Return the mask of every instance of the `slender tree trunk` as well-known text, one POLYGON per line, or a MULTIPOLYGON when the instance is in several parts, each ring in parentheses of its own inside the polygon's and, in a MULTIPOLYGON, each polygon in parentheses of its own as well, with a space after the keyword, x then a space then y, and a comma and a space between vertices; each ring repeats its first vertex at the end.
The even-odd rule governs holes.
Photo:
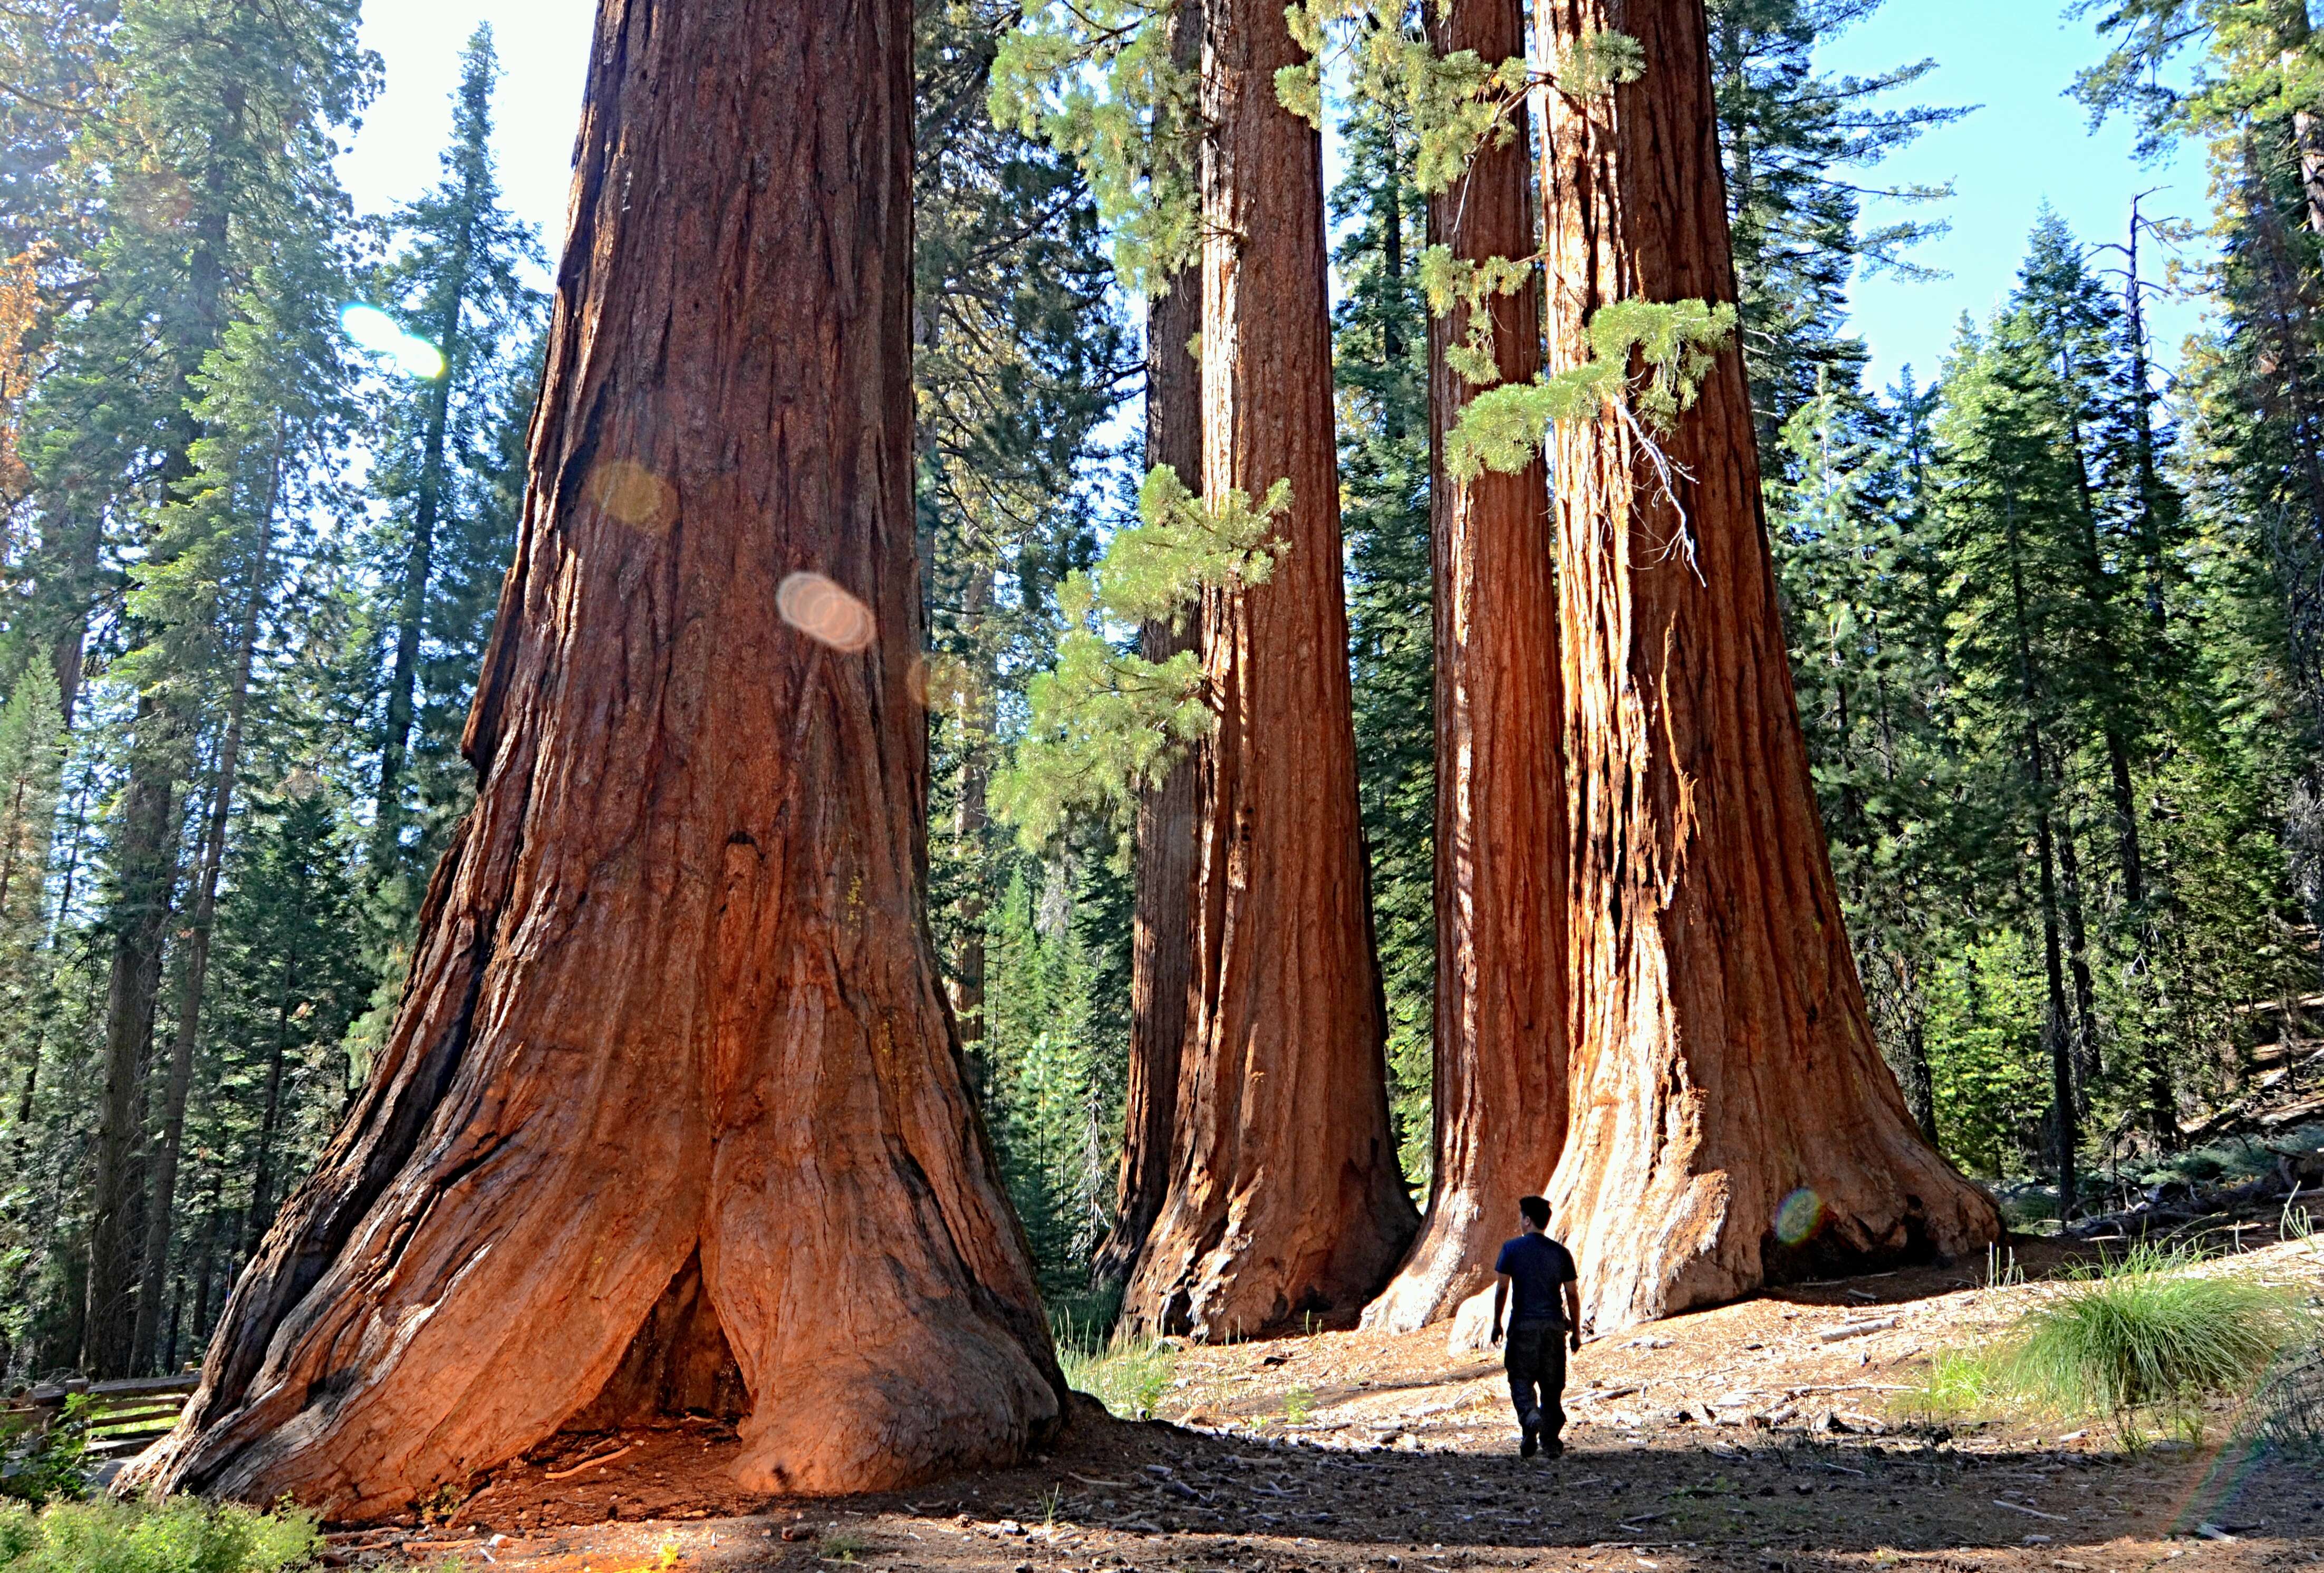
POLYGON ((1371 939, 1356 784, 1327 309, 1320 136, 1278 102, 1275 73, 1302 59, 1275 0, 1213 0, 1206 8, 1202 97, 1206 124, 1202 374, 1204 497, 1215 506, 1237 491, 1254 502, 1287 478, 1293 500, 1277 526, 1289 548, 1265 585, 1211 592, 1203 605, 1204 667, 1220 723, 1204 752, 1196 970, 1202 993, 1181 1077, 1170 1191, 1125 1299, 1130 1325, 1214 1337, 1286 1327, 1305 1313, 1353 1313, 1379 1290, 1411 1237, 1416 1220, 1398 1173, 1388 1108, 1380 982, 1371 939))
MULTIPOLYGON (((1569 1139, 1550 1193, 1582 1264, 1586 1316, 1600 1331, 1842 1266, 1974 1250, 2000 1231, 1995 1206, 1923 1141, 1874 1043, 1814 803, 1765 533, 1751 414, 1740 353, 1730 345, 1667 444, 1678 514, 1629 426, 1613 415, 1560 426, 1553 435, 1572 832, 1574 1033, 1569 1139), (1669 548, 1691 541, 1693 568, 1669 548)), ((1538 0, 1536 38, 1553 59, 1593 32, 1621 32, 1641 41, 1646 76, 1600 98, 1550 94, 1544 200, 1550 281, 1549 369, 1558 372, 1586 360, 1591 315, 1611 300, 1736 299, 1701 0, 1538 0)))
MULTIPOLYGON (((1198 872, 1199 766, 1192 752, 1139 801, 1134 832, 1135 869, 1130 1030, 1123 1149, 1118 1180, 1114 1227, 1093 1264, 1097 1281, 1128 1283, 1168 1191, 1183 1057, 1198 1002, 1194 933, 1198 872)), ((1202 373, 1193 348, 1203 326, 1203 270, 1194 264, 1175 273, 1148 306, 1145 461, 1148 468, 1167 465, 1191 491, 1203 492, 1202 373)), ((1182 623, 1149 622, 1140 630, 1141 655, 1156 662, 1201 647, 1199 619, 1190 614, 1182 623)), ((1185 71, 1200 69, 1204 0, 1181 0, 1171 24, 1173 60, 1185 71)))
MULTIPOLYGON (((175 1187, 215 915, 217 892, 236 782, 244 713, 262 612, 268 595, 274 496, 271 493, 259 534, 239 635, 236 666, 231 684, 196 878, 183 966, 179 1016, 171 1044, 161 1129, 154 1160, 151 1206, 145 1232, 134 1338, 138 1359, 149 1358, 157 1335, 161 1296, 174 1218, 175 1187)), ((279 492, 281 458, 279 448, 274 459, 274 489, 279 492)))
POLYGON ((2024 716, 2024 750, 2035 839, 2038 904, 2043 928, 2045 992, 2043 1043, 2052 1063, 2053 1099, 2052 1127, 2053 1154, 2061 1172, 2061 1221, 2070 1218, 2072 1200, 2078 1195, 2075 1167, 2079 1138, 2079 1017, 2069 1010, 2061 955, 2060 906, 2056 865, 2057 842, 2051 809, 2052 785, 2042 725, 2044 685, 2034 658, 2016 511, 2011 505, 2005 511, 2020 704, 2024 716))
POLYGON ((51 668, 58 685, 60 713, 65 729, 70 731, 85 673, 87 641, 97 584, 104 532, 102 516, 68 485, 51 518, 87 515, 67 524, 69 545, 64 555, 63 584, 51 587, 65 609, 62 621, 51 643, 51 668))
MULTIPOLYGON (((264 1097, 242 1250, 246 1254, 255 1251, 274 1214, 279 1146, 284 1110, 284 1087, 293 1010, 296 1007, 302 957, 295 943, 284 948, 277 987, 277 1005, 272 1033, 264 1097)), ((290 917, 294 930, 303 923, 309 888, 305 871, 302 868, 290 917)))
MULTIPOLYGON (((1493 1245, 1516 1231, 1516 1199, 1545 1187, 1561 1155, 1567 1120, 1567 838, 1556 599, 1546 470, 1540 462, 1514 475, 1489 472, 1462 486, 1443 474, 1443 441, 1476 391, 1446 364, 1446 350, 1469 335, 1466 310, 1430 320, 1431 533, 1434 557, 1436 801, 1434 861, 1436 933, 1433 1183, 1421 1234, 1395 1280, 1366 1312, 1365 1324, 1403 1332, 1446 1316, 1492 1282, 1493 1245)), ((1430 198, 1429 239, 1467 262, 1533 253, 1530 144, 1522 121, 1508 146, 1481 148, 1463 179, 1430 198)), ((1437 15, 1433 43, 1441 55, 1469 49, 1490 63, 1525 54, 1526 0, 1457 0, 1437 15)), ((1539 292, 1531 287, 1492 302, 1494 351, 1503 382, 1530 382, 1540 367, 1539 292)))
MULTIPOLYGON (((2294 109, 2292 118, 2292 152, 2296 157, 2307 224, 2313 233, 2324 237, 2324 115, 2314 104, 2303 103, 2294 109)), ((2305 72, 2311 35, 2308 0, 2279 0, 2277 21, 2281 66, 2288 76, 2305 72)))
MULTIPOLYGON (((433 385, 423 441, 421 471, 403 572, 402 595, 398 609, 395 651, 390 676, 383 729, 373 854, 374 872, 382 876, 392 869, 403 823, 401 787, 415 713, 417 669, 445 482, 445 452, 451 373, 447 370, 433 385)), ((459 304, 456 295, 446 319, 449 329, 442 347, 448 369, 457 330, 459 304)))
MULTIPOLYGON (((985 653, 983 623, 991 602, 992 568, 980 559, 966 580, 962 627, 979 664, 963 717, 964 750, 960 768, 954 830, 973 869, 985 868, 984 841, 990 827, 989 796, 992 717, 989 658, 985 653)), ((982 1082, 980 1046, 985 1036, 987 897, 981 878, 963 895, 950 996, 960 1035, 982 1082)))
POLYGON ((2072 1026, 2078 1090, 2077 1113, 2088 1112, 2088 1083, 2102 1072, 2095 1007, 2094 985, 2089 959, 2089 930, 2080 867, 2070 810, 2056 826, 2056 851, 2060 877, 2060 914, 2064 924, 2068 973, 2071 987, 2072 1026))
POLYGON ((746 1490, 826 1493, 891 1487, 948 1468, 1013 1462, 1056 1426, 1063 1393, 1026 1248, 960 1073, 926 915, 926 717, 911 686, 920 647, 909 391, 911 7, 899 0, 845 10, 797 0, 610 0, 600 9, 523 531, 464 745, 483 773, 477 801, 431 882, 403 1004, 363 1094, 230 1297, 186 1420, 137 1469, 138 1483, 266 1499, 287 1492, 340 1519, 380 1514, 514 1457, 592 1403, 622 1371, 725 1347, 749 1405, 735 1475, 746 1490))
MULTIPOLYGON (((166 930, 177 871, 177 796, 174 767, 150 763, 142 769, 133 765, 117 841, 118 884, 111 912, 115 940, 107 988, 99 1122, 93 1154, 88 1264, 78 1365, 85 1373, 101 1379, 128 1375, 134 1357, 133 1291, 138 1279, 138 1148, 144 1069, 149 1056, 166 930)), ((167 725, 156 704, 140 703, 141 720, 148 726, 167 725)), ((161 748, 147 731, 144 747, 161 748)))
POLYGON ((1917 961, 1899 951, 1892 951, 1887 958, 1898 1000, 1900 1049, 1903 1064, 1898 1068, 1900 1087, 1909 1111, 1924 1141, 1933 1147, 1939 1146, 1932 1072, 1926 1044, 1927 1006, 1917 961))

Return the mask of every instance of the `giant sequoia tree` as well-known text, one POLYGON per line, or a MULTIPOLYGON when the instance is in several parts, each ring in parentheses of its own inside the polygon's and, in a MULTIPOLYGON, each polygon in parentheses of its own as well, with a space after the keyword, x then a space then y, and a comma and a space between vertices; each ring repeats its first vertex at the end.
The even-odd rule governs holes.
POLYGON ((1388 1127, 1379 981, 1371 943, 1356 790, 1329 343, 1320 135, 1278 101, 1276 72, 1304 59, 1276 0, 1213 0, 1206 6, 1201 106, 1211 135, 1204 163, 1202 377, 1204 499, 1217 511, 1289 482, 1290 504, 1276 524, 1288 548, 1265 584, 1207 590, 1202 610, 1203 665, 1219 723, 1203 750, 1194 948, 1198 1004, 1181 1071, 1170 1190, 1131 1282, 1124 1311, 1135 1325, 1221 1336, 1283 1325, 1304 1312, 1354 1310, 1385 1280, 1415 1227, 1388 1127))
MULTIPOLYGON (((1396 1280, 1366 1313, 1366 1323, 1404 1331, 1446 1314, 1490 1279, 1491 1245, 1508 1233, 1514 1199, 1541 1187, 1557 1163, 1566 1127, 1566 825, 1547 480, 1540 459, 1514 474, 1488 471, 1463 483, 1444 474, 1443 442, 1475 391, 1448 360, 1448 347, 1469 337, 1468 306, 1430 322, 1430 363, 1437 778, 1434 860, 1437 948, 1434 1043, 1433 1191, 1421 1234, 1396 1280)), ((1465 175, 1429 200, 1429 238, 1465 262, 1525 257, 1533 251, 1529 143, 1519 114, 1514 136, 1480 148, 1465 175)), ((1524 54, 1524 0, 1450 0, 1432 29, 1440 55, 1471 50, 1489 62, 1524 54)), ((1492 345, 1500 381, 1523 383, 1539 370, 1539 294, 1533 286, 1491 298, 1492 345)))
POLYGON ((881 1486, 944 1467, 1010 1459, 1056 1422, 1062 1388, 1020 1237, 963 1088, 924 916, 925 731, 915 684, 920 610, 909 478, 911 6, 904 0, 840 8, 795 0, 605 0, 600 13, 521 538, 466 741, 483 775, 477 804, 433 879, 399 1018, 344 1127, 233 1292, 186 1421, 141 1472, 152 1484, 264 1498, 289 1492, 343 1518, 385 1512, 504 1460, 585 1410, 599 1423, 688 1403, 740 1410, 744 1484, 814 1492, 881 1486))
MULTIPOLYGON (((1998 1233, 1994 1206, 1923 1142, 1875 1047, 1810 784, 1764 529, 1754 432, 1740 354, 1729 345, 1664 445, 1670 467, 1658 467, 1643 428, 1617 413, 1559 425, 1553 437, 1572 816, 1575 1019, 1569 1143, 1550 1190, 1584 1266, 1587 1315, 1601 1331, 1836 1265, 1972 1249, 1998 1233)), ((1536 33, 1558 51, 1616 30, 1639 41, 1646 75, 1601 97, 1550 92, 1543 198, 1550 280, 1549 367, 1559 372, 1590 358, 1587 324, 1609 302, 1736 299, 1701 0, 1537 0, 1536 33)))

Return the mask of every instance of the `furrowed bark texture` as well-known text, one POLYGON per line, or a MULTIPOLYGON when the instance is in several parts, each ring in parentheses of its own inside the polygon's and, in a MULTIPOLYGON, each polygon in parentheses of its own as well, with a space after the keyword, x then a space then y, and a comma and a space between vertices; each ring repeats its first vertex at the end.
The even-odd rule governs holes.
POLYGON ((1231 489, 1258 502, 1276 481, 1289 478, 1294 501, 1277 527, 1291 547, 1264 585, 1206 593, 1203 612, 1204 666, 1221 722, 1203 756, 1196 967, 1202 993, 1181 1076, 1171 1187, 1125 1301, 1131 1325, 1208 1337, 1265 1332, 1314 1313, 1354 1312, 1379 1289, 1411 1237, 1416 1219, 1398 1174, 1387 1108, 1381 991, 1371 942, 1356 789, 1326 305, 1320 136, 1277 101, 1275 71, 1301 59, 1276 0, 1214 0, 1206 7, 1203 96, 1206 123, 1202 391, 1204 493, 1214 504, 1231 489))
MULTIPOLYGON (((1118 1186, 1117 1221, 1093 1265, 1099 1280, 1127 1281, 1168 1191, 1181 1062, 1195 1004, 1194 913, 1197 875, 1198 765, 1191 750, 1139 803, 1135 828, 1136 882, 1132 954, 1132 1009, 1123 1153, 1118 1186)), ((1174 277, 1169 290, 1148 304, 1145 456, 1148 466, 1169 465, 1190 489, 1202 485, 1201 371, 1190 349, 1202 327, 1200 270, 1191 267, 1174 277)), ((1150 621, 1141 629, 1141 655, 1156 662, 1199 647, 1199 618, 1190 615, 1182 626, 1150 621)), ((1200 26, 1199 5, 1180 7, 1177 26, 1190 32, 1200 26)))
POLYGON ((641 1393, 716 1393, 719 1340, 749 1401, 738 1476, 752 1489, 830 1492, 892 1486, 945 1468, 1014 1460, 1056 1425, 1063 1392, 1024 1247, 961 1078, 924 914, 927 777, 908 452, 910 9, 904 0, 607 0, 600 11, 523 531, 466 742, 483 776, 477 805, 432 880, 397 1026, 344 1126, 232 1294, 188 1416, 134 1482, 264 1500, 287 1493, 342 1519, 381 1514, 506 1460, 596 1402, 633 1410, 641 1393), (811 641, 778 616, 778 585, 798 571, 825 573, 869 605, 877 635, 855 654, 811 641))
MULTIPOLYGON (((1731 345, 1667 442, 1675 508, 1633 432, 1614 416, 1559 426, 1554 442, 1573 855, 1575 1030, 1570 1131, 1550 1195, 1581 1262, 1587 1317, 1600 1332, 1832 1267, 1971 1250, 1998 1235, 1996 1209, 1921 1138, 1872 1038, 1812 793, 1763 524, 1756 447, 1740 354, 1731 345)), ((1594 30, 1628 33, 1644 46, 1646 76, 1601 97, 1547 94, 1548 360, 1555 372, 1586 358, 1585 324, 1600 305, 1617 300, 1736 299, 1701 0, 1538 0, 1536 32, 1554 59, 1594 30)))
MULTIPOLYGON (((1538 462, 1516 475, 1487 472, 1464 487, 1443 474, 1443 439, 1476 391, 1446 364, 1444 350, 1468 335, 1464 311, 1430 320, 1430 368, 1437 788, 1434 860, 1437 948, 1433 1189, 1419 1239, 1393 1283, 1365 1313, 1365 1325, 1404 1332, 1454 1313, 1462 1301, 1491 1283, 1495 1244, 1517 1231, 1516 1200, 1545 1185, 1558 1161, 1566 1127, 1566 832, 1556 602, 1545 467, 1538 462)), ((1480 150, 1463 179, 1430 198, 1428 237, 1464 260, 1525 257, 1534 252, 1529 151, 1522 117, 1508 145, 1480 150)), ((1439 54, 1470 50, 1493 63, 1525 54, 1525 0, 1455 0, 1434 27, 1439 54)), ((1502 382, 1529 382, 1539 369, 1539 295, 1532 288, 1492 301, 1494 349, 1502 382)))

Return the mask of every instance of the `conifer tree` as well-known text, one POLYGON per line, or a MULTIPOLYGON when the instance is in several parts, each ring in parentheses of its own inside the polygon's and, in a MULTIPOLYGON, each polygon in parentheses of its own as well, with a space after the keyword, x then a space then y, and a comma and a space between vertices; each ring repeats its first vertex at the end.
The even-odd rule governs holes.
MULTIPOLYGON (((468 531, 495 513, 493 491, 506 486, 508 455, 498 433, 530 415, 511 385, 530 371, 530 342, 541 304, 523 275, 541 260, 539 238, 503 208, 491 148, 492 96, 500 69, 492 30, 481 23, 464 49, 442 182, 396 216, 403 250, 376 281, 407 330, 435 348, 443 362, 439 374, 395 387, 383 399, 388 435, 377 486, 394 511, 383 549, 388 598, 381 618, 390 657, 381 715, 373 860, 375 881, 423 878, 426 842, 407 849, 403 835, 412 814, 409 778, 416 716, 434 695, 423 686, 430 647, 449 656, 453 672, 465 671, 482 653, 472 620, 442 617, 437 586, 442 566, 461 567, 446 535, 468 531)), ((416 910, 418 894, 408 892, 393 907, 400 919, 416 910)))

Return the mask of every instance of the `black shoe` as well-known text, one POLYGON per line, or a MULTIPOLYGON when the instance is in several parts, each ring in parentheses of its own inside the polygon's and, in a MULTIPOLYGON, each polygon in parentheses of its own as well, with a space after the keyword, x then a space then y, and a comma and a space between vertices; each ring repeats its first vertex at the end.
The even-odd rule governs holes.
POLYGON ((1522 1458, 1531 1458, 1536 1456, 1539 1444, 1536 1427, 1530 1423, 1522 1425, 1519 1453, 1522 1458))
POLYGON ((1546 1458, 1554 1459, 1561 1457, 1564 1450, 1563 1441, 1559 1437, 1553 1435, 1543 1439, 1540 1444, 1542 1454, 1546 1458))

